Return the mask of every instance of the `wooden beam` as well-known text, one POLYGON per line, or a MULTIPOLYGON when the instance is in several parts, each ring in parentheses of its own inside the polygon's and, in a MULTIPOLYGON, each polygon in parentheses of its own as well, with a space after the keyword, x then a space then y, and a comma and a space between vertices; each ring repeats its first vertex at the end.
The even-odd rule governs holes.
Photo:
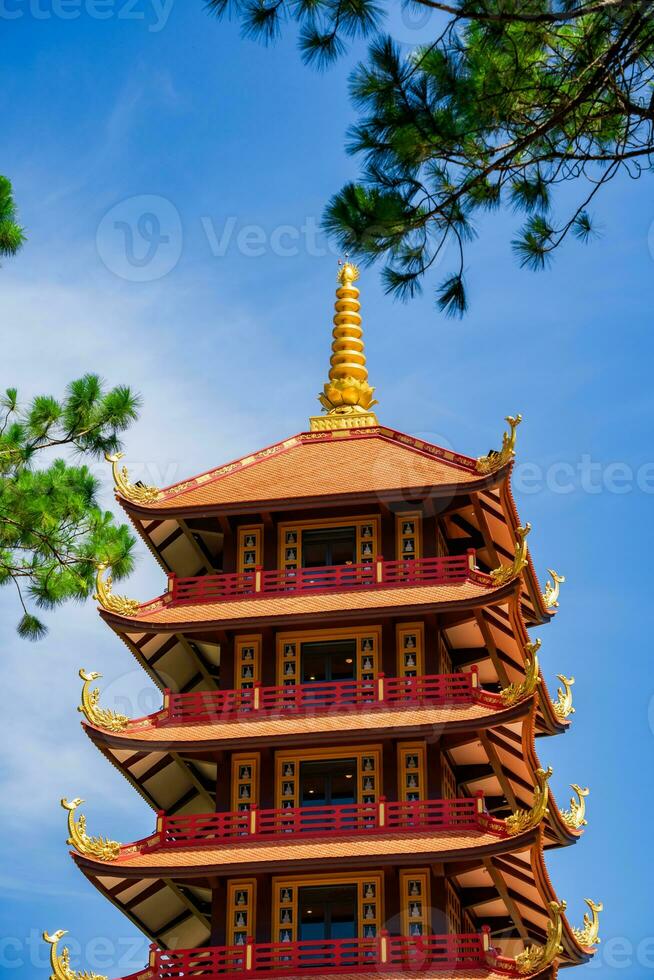
POLYGON ((502 659, 498 654, 498 650, 491 631, 485 619, 483 610, 477 609, 474 614, 485 644, 495 668, 500 682, 503 687, 509 686, 509 678, 504 666, 502 659))
POLYGON ((215 805, 213 798, 195 773, 190 765, 184 762, 176 752, 170 751, 171 757, 174 761, 188 776, 200 795, 205 799, 209 807, 209 811, 212 812, 215 805))
MULTIPOLYGON (((173 880, 169 878, 163 879, 166 884, 180 900, 186 905, 189 910, 206 928, 209 934, 211 930, 211 924, 209 919, 202 913, 193 900, 187 893, 176 886, 173 880)), ((162 932, 171 927, 170 925, 163 928, 162 932)))
POLYGON ((178 522, 197 557, 200 559, 200 567, 210 574, 215 572, 216 570, 209 560, 207 556, 196 540, 194 533, 188 526, 184 519, 178 517, 178 522))
POLYGON ((175 634, 180 645, 184 648, 198 668, 204 680, 210 685, 210 689, 216 690, 218 686, 215 679, 211 675, 204 662, 197 651, 190 642, 186 639, 184 635, 180 633, 175 634))
POLYGON ((485 732, 479 731, 478 736, 487 753, 489 761, 510 807, 515 811, 519 805, 510 782, 498 757, 493 745, 487 737, 485 732))
POLYGON ((530 937, 527 929, 523 921, 520 910, 511 896, 504 880, 501 874, 495 866, 492 859, 485 859, 484 864, 489 874, 498 893, 505 904, 509 913, 515 924, 521 937, 525 943, 529 942, 530 937))

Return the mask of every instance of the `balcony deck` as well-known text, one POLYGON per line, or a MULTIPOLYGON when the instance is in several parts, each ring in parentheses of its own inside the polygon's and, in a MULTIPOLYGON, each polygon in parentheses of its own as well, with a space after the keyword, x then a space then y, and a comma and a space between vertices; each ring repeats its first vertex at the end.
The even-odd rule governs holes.
POLYGON ((165 952, 152 948, 150 968, 135 976, 144 980, 176 980, 190 975, 208 980, 226 976, 237 978, 255 975, 270 977, 299 977, 331 974, 362 977, 376 977, 381 973, 388 973, 398 977, 455 977, 459 980, 465 971, 465 978, 506 978, 518 975, 515 961, 503 957, 491 947, 489 930, 484 928, 480 934, 433 936, 389 936, 384 929, 378 937, 367 939, 325 940, 284 943, 255 943, 247 941, 245 945, 165 952))
POLYGON ((480 705, 499 708, 501 703, 499 696, 479 687, 477 667, 469 671, 450 674, 409 677, 385 677, 382 673, 374 680, 321 682, 268 687, 256 684, 251 688, 223 691, 194 692, 178 694, 166 691, 163 711, 152 716, 153 724, 160 726, 187 724, 207 724, 275 715, 308 716, 361 710, 450 705, 480 705))
POLYGON ((279 569, 265 570, 259 567, 237 573, 224 573, 194 577, 180 578, 173 574, 169 575, 169 590, 174 605, 257 597, 282 596, 291 593, 318 593, 358 589, 373 589, 422 585, 451 585, 466 581, 475 569, 475 551, 471 549, 465 555, 406 560, 386 561, 381 557, 366 563, 292 569, 279 569))
POLYGON ((259 809, 253 805, 249 811, 170 816, 160 812, 156 832, 144 840, 124 846, 115 862, 133 862, 139 854, 160 856, 162 851, 198 850, 204 848, 216 849, 226 845, 248 845, 260 841, 296 842, 336 838, 353 842, 356 837, 429 833, 433 835, 448 835, 451 845, 459 835, 464 845, 471 836, 481 844, 485 843, 488 836, 504 840, 508 835, 504 821, 495 819, 486 812, 482 793, 474 797, 455 799, 388 802, 384 798, 375 803, 268 809, 259 809))

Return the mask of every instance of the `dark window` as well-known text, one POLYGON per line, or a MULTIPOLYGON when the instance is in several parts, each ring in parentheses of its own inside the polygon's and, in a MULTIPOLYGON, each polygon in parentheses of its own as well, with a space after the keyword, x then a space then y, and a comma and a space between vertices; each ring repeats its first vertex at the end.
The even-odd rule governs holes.
POLYGON ((303 567, 320 567, 352 563, 356 562, 356 527, 346 527, 344 528, 326 528, 303 531, 302 538, 302 561, 303 567))
POLYGON ((338 760, 322 760, 302 762, 300 768, 300 806, 305 807, 318 807, 334 805, 356 804, 357 786, 357 764, 355 759, 340 759, 338 760))
POLYGON ((310 643, 303 643, 301 647, 301 659, 302 683, 315 683, 333 681, 354 680, 356 676, 356 640, 341 640, 310 643))
POLYGON ((299 888, 299 939, 305 941, 352 939, 357 937, 357 885, 335 885, 319 887, 309 886, 299 888))

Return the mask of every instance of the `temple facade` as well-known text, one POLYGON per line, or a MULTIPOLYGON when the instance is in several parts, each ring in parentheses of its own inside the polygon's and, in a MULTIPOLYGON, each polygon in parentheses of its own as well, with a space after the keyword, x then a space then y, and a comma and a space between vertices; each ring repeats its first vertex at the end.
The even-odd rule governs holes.
MULTIPOLYGON (((528 551, 529 524, 520 524, 510 482, 520 416, 511 417, 500 448, 478 458, 460 455, 379 424, 364 352, 356 268, 347 261, 339 270, 329 379, 319 397, 323 412, 310 419, 308 431, 163 490, 131 483, 117 456, 112 458, 117 499, 168 578, 163 594, 143 604, 114 593, 109 569, 98 567, 99 614, 162 692, 162 709, 133 720, 102 706, 95 673, 81 671, 83 731, 154 810, 152 835, 126 844, 88 834, 79 799, 65 800, 72 857, 88 880, 153 942, 150 961, 134 978, 293 977, 391 975, 434 978, 556 977, 560 968, 588 962, 598 941, 598 905, 590 900, 581 925, 572 927, 547 873, 544 851, 576 844, 584 829, 586 789, 576 785, 568 809, 559 808, 535 744, 569 729, 574 679, 563 676, 553 698, 539 667, 541 639, 532 635, 556 616, 561 578, 553 572, 542 590, 528 551)), ((47 935, 55 980, 76 979, 60 934, 47 935)))

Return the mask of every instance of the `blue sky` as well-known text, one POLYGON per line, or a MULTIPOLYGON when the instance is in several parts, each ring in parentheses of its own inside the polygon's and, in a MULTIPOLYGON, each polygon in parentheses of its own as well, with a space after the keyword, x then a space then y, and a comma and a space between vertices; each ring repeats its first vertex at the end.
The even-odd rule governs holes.
MULTIPOLYGON (((325 201, 356 169, 341 147, 353 115, 346 96, 351 59, 324 75, 303 69, 291 38, 269 49, 239 39, 237 27, 212 21, 196 0, 104 0, 0 0, 3 39, 3 147, 0 170, 11 177, 30 240, 21 256, 0 269, 3 386, 18 384, 23 395, 53 391, 88 369, 133 386, 143 394, 143 413, 126 440, 132 474, 162 485, 303 430, 326 372, 336 258, 315 231, 325 201)), ((384 297, 375 269, 360 281, 371 381, 377 386, 381 421, 475 456, 498 444, 506 413, 523 412, 515 490, 521 515, 532 522, 531 549, 540 570, 553 566, 568 576, 556 622, 542 631, 542 667, 551 686, 558 672, 576 675, 574 724, 569 735, 539 743, 541 760, 554 766, 553 790, 564 803, 570 781, 590 785, 588 830, 578 846, 549 856, 551 876, 575 923, 581 920, 584 896, 605 900, 600 953, 586 971, 602 978, 654 976, 654 925, 651 915, 654 687, 650 665, 650 560, 654 474, 651 387, 654 212, 652 179, 614 181, 596 210, 604 236, 588 248, 570 242, 545 275, 519 271, 509 250, 516 219, 507 213, 486 222, 468 256, 471 312, 462 323, 445 320, 435 311, 431 292, 406 306, 384 297)), ((39 931, 69 928, 75 964, 118 978, 144 964, 147 943, 78 873, 67 854, 61 796, 84 796, 91 831, 129 842, 152 830, 152 814, 78 730, 79 666, 104 671, 104 699, 138 715, 154 705, 147 683, 124 647, 101 624, 91 603, 56 613, 48 640, 34 647, 15 638, 13 594, 0 594, 4 661, 0 870, 0 972, 12 980, 48 976, 39 931)), ((144 550, 126 591, 143 599, 163 590, 163 577, 144 550)), ((406 43, 423 36, 396 17, 392 29, 406 43)))

